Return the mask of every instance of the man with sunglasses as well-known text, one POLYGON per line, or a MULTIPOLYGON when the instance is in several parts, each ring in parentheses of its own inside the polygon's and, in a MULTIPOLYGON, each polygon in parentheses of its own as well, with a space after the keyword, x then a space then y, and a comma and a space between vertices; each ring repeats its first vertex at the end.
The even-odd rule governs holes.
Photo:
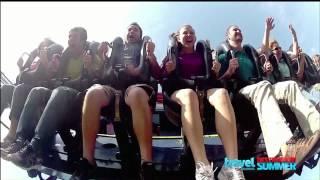
POLYGON ((289 28, 293 38, 293 42, 290 47, 288 52, 283 51, 281 47, 277 41, 273 40, 269 42, 269 35, 274 26, 272 18, 268 18, 266 26, 270 28, 265 33, 265 37, 263 40, 263 48, 264 53, 270 54, 268 58, 272 68, 268 71, 267 78, 272 84, 283 81, 294 80, 299 86, 301 92, 316 108, 319 112, 320 96, 320 91, 316 89, 317 85, 313 86, 315 84, 319 84, 319 78, 315 70, 312 66, 311 59, 307 54, 303 53, 301 48, 298 46, 298 42, 296 33, 292 25, 289 26, 289 28))
MULTIPOLYGON (((268 58, 262 63, 257 58, 257 53, 255 49, 251 49, 251 51, 246 51, 242 43, 243 38, 241 30, 238 26, 232 25, 227 29, 226 36, 226 42, 230 49, 227 53, 219 55, 219 60, 221 64, 220 79, 229 82, 236 81, 238 85, 236 92, 239 96, 243 96, 255 106, 258 115, 261 128, 265 143, 268 156, 271 157, 279 156, 286 157, 296 157, 297 169, 312 155, 319 146, 320 133, 319 129, 320 121, 320 116, 313 105, 303 97, 297 84, 293 81, 280 82, 273 85, 269 82, 265 80, 252 83, 250 81, 251 77, 258 77, 260 74, 269 75, 274 68, 268 58), (280 110, 278 103, 284 103, 289 105, 294 111, 299 120, 299 123, 303 130, 307 138, 300 138, 298 143, 293 141, 294 137, 289 127, 287 126, 285 118, 280 110), (300 111, 302 105, 303 112, 300 111)), ((264 38, 265 39, 269 38, 267 31, 270 31, 271 27, 268 18, 264 38)), ((294 172, 284 171, 284 176, 288 176, 294 172)), ((262 53, 265 53, 266 46, 262 46, 262 53)))
MULTIPOLYGON (((265 75, 271 84, 272 84, 274 95, 280 104, 287 104, 295 115, 305 137, 300 141, 300 150, 305 149, 307 150, 310 143, 315 136, 319 132, 320 126, 320 115, 313 104, 304 97, 297 82, 292 80, 301 80, 303 73, 299 72, 295 73, 291 59, 299 56, 297 36, 295 31, 291 25, 289 27, 293 37, 293 53, 290 55, 283 51, 276 40, 269 41, 270 32, 274 27, 274 19, 270 17, 266 19, 264 36, 261 49, 263 54, 267 54, 267 59, 264 65, 264 69, 265 75), (271 67, 266 70, 266 63, 271 67)), ((287 146, 283 149, 287 149, 286 153, 292 156, 296 156, 296 161, 303 161, 301 162, 297 162, 297 169, 302 164, 304 160, 311 156, 319 147, 319 138, 312 149, 305 158, 301 158, 298 156, 304 153, 294 153, 298 150, 294 147, 297 141, 291 141, 292 139, 287 142, 287 146)), ((288 175, 292 173, 285 171, 284 173, 288 175)))

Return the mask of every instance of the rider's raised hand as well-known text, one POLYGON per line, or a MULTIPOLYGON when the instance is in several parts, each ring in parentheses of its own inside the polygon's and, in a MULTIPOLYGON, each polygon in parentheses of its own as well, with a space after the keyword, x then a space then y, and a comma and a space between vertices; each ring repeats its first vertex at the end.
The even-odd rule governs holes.
POLYGON ((292 35, 296 35, 296 32, 291 23, 289 26, 290 33, 291 31, 292 35))
POLYGON ((150 39, 146 44, 146 48, 147 56, 150 56, 154 54, 155 46, 155 45, 150 39))
POLYGON ((230 76, 234 74, 238 68, 239 67, 238 58, 232 58, 231 60, 230 58, 229 65, 227 71, 227 72, 230 76))
POLYGON ((98 56, 103 60, 105 60, 107 56, 108 50, 109 52, 108 42, 104 41, 105 42, 101 42, 98 48, 98 56))
POLYGON ((146 44, 146 54, 147 52, 146 57, 149 61, 156 61, 156 58, 154 54, 155 46, 155 45, 151 40, 151 38, 146 44))
POLYGON ((270 61, 268 60, 266 61, 265 62, 263 66, 264 73, 265 72, 268 74, 272 72, 273 71, 273 67, 270 61))
POLYGON ((39 53, 40 63, 42 63, 46 65, 48 62, 48 48, 47 47, 43 47, 45 48, 41 49, 39 53))
POLYGON ((275 27, 274 20, 272 17, 268 17, 266 20, 265 25, 265 29, 268 31, 270 31, 275 27))
POLYGON ((83 55, 82 56, 83 61, 84 65, 85 70, 86 69, 90 67, 92 63, 92 55, 88 52, 89 50, 88 51, 84 51, 83 55))
POLYGON ((170 73, 175 70, 176 67, 174 66, 176 66, 174 62, 173 61, 169 59, 170 60, 165 63, 165 68, 168 73, 170 73))
POLYGON ((217 77, 218 77, 220 69, 221 69, 221 63, 219 63, 218 59, 217 61, 217 56, 215 51, 213 51, 212 54, 212 60, 213 58, 212 66, 211 70, 214 72, 217 77))

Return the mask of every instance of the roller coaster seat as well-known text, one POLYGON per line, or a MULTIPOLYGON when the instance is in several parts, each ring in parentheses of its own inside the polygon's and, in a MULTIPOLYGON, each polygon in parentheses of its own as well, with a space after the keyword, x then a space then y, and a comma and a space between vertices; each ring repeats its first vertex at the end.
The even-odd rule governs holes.
POLYGON ((106 64, 105 69, 103 80, 103 84, 107 84, 110 85, 117 90, 121 95, 119 99, 119 104, 116 103, 116 96, 112 101, 112 102, 108 107, 101 110, 101 114, 107 118, 105 119, 113 119, 113 125, 120 153, 119 153, 121 161, 122 171, 130 177, 137 177, 139 172, 140 164, 140 152, 137 140, 133 130, 131 111, 128 105, 127 106, 124 99, 125 91, 130 84, 134 84, 139 83, 147 84, 153 88, 153 92, 151 92, 149 103, 153 111, 155 109, 156 99, 156 93, 158 89, 158 82, 150 76, 148 62, 146 59, 146 42, 150 39, 148 36, 144 36, 141 44, 140 59, 138 67, 142 75, 137 78, 131 78, 126 75, 124 71, 125 65, 123 61, 121 60, 123 55, 124 44, 122 39, 118 37, 112 43, 112 50, 110 60, 108 64, 106 64), (118 108, 116 107, 118 104, 118 108))
MULTIPOLYGON (((246 83, 248 85, 252 83, 258 82, 263 79, 261 66, 262 62, 260 58, 254 48, 249 45, 243 45, 244 48, 247 54, 251 53, 251 58, 254 59, 256 69, 257 73, 256 72, 257 77, 251 78, 255 81, 244 83, 239 87, 235 87, 234 82, 235 84, 236 80, 228 82, 229 84, 225 86, 231 94, 231 101, 234 109, 237 122, 238 135, 239 147, 239 158, 246 158, 250 157, 254 154, 255 150, 255 146, 259 137, 261 134, 261 129, 257 112, 255 107, 251 104, 250 100, 247 99, 242 95, 238 93, 238 90, 245 86, 246 83), (244 131, 247 131, 246 136, 244 131)), ((290 124, 289 126, 293 132, 297 128, 298 124, 295 116, 288 105, 280 104, 279 107, 285 117, 290 124)), ((225 53, 227 54, 227 58, 231 58, 231 53, 228 44, 223 41, 217 49, 219 55, 225 53)))
MULTIPOLYGON (((198 96, 199 100, 199 105, 200 115, 204 125, 203 126, 205 134, 211 134, 215 133, 214 117, 214 108, 209 103, 206 97, 206 90, 207 90, 213 87, 219 87, 220 83, 212 77, 211 71, 212 61, 211 49, 209 44, 205 40, 198 41, 195 47, 195 51, 200 54, 204 62, 205 68, 205 72, 203 76, 199 76, 191 77, 191 79, 184 79, 178 75, 180 69, 177 63, 178 55, 178 50, 177 43, 172 42, 175 40, 170 37, 169 45, 168 50, 168 57, 176 64, 176 68, 168 77, 163 79, 162 84, 163 99, 164 111, 167 118, 170 122, 176 126, 181 127, 181 107, 178 103, 171 100, 170 96, 174 91, 179 89, 190 88, 195 90, 198 96)), ((189 146, 186 138, 184 135, 184 151, 180 157, 180 169, 183 173, 192 175, 193 177, 195 168, 194 165, 194 160, 189 146)))
MULTIPOLYGON (((179 68, 177 65, 175 72, 167 78, 164 78, 162 82, 163 92, 163 102, 165 113, 170 122, 177 126, 181 126, 181 108, 179 104, 170 99, 170 95, 176 90, 185 88, 189 88, 194 89, 197 93, 199 97, 200 107, 203 106, 201 114, 202 119, 206 124, 204 127, 206 133, 213 133, 214 127, 214 109, 209 103, 206 97, 206 92, 210 87, 214 87, 212 81, 218 85, 219 85, 217 81, 214 80, 211 74, 211 69, 212 61, 211 50, 207 42, 203 41, 197 42, 195 50, 200 54, 204 62, 206 73, 202 76, 195 76, 190 79, 184 79, 179 76, 179 68)), ((177 63, 178 51, 177 47, 169 47, 168 56, 175 58, 174 62, 177 63)))
MULTIPOLYGON (((314 84, 319 83, 320 83, 320 76, 317 71, 315 67, 313 65, 313 61, 311 57, 305 53, 303 53, 301 54, 305 57, 306 63, 305 61, 304 76, 302 82, 306 87, 308 87, 314 84)), ((293 65, 293 68, 296 73, 297 72, 299 68, 297 63, 293 65)))

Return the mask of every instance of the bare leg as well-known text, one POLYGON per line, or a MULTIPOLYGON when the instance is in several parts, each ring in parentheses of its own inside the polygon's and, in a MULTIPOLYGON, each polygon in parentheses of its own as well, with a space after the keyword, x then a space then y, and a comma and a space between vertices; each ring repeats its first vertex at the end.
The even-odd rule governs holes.
POLYGON ((130 106, 132 113, 133 128, 139 144, 141 156, 141 159, 147 161, 152 161, 152 125, 151 110, 149 104, 148 105, 149 98, 147 94, 142 88, 138 87, 133 87, 128 90, 127 94, 128 94, 125 98, 126 104, 130 106))
POLYGON ((84 101, 82 113, 82 120, 83 142, 83 157, 87 159, 88 160, 90 164, 95 165, 94 154, 96 140, 96 136, 99 130, 100 122, 100 111, 102 107, 108 105, 111 98, 112 97, 108 97, 104 90, 102 86, 98 85, 95 86, 90 88, 86 94, 84 101))
POLYGON ((209 101, 211 105, 215 107, 215 122, 217 131, 221 139, 225 149, 226 155, 229 159, 237 159, 238 157, 238 153, 236 125, 235 115, 234 112, 227 90, 222 88, 216 89, 218 88, 214 88, 207 91, 207 96, 209 101))
POLYGON ((181 117, 183 130, 190 145, 195 161, 196 162, 200 161, 201 162, 205 163, 207 166, 209 163, 206 154, 204 145, 203 134, 203 128, 200 116, 199 108, 199 104, 197 94, 191 89, 182 89, 174 92, 171 96, 172 99, 181 105, 181 117))

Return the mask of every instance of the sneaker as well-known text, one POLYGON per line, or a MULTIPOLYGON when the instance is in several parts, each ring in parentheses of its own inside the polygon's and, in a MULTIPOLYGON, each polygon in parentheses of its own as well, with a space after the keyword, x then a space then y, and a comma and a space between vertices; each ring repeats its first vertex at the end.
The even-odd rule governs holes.
POLYGON ((38 158, 39 154, 34 150, 30 144, 28 144, 19 151, 15 153, 11 154, 8 154, 7 158, 11 161, 16 165, 26 170, 37 169, 40 167, 41 163, 41 161, 39 157, 38 158))
POLYGON ((196 180, 213 180, 214 178, 213 164, 211 162, 211 165, 206 165, 202 162, 197 162, 196 165, 196 176, 195 174, 196 180))
POLYGON ((10 146, 15 140, 15 138, 11 136, 7 135, 3 140, 1 143, 1 149, 4 149, 10 146))
POLYGON ((218 175, 218 179, 221 180, 245 180, 245 178, 242 170, 240 169, 242 168, 227 168, 224 166, 223 166, 220 171, 218 175))
MULTIPOLYGON (((313 156, 316 151, 320 148, 320 130, 317 130, 311 137, 305 138, 301 138, 294 143, 290 142, 286 144, 288 144, 288 149, 286 154, 285 157, 295 157, 296 159, 296 169, 298 169, 302 166, 304 162, 313 156)), ((288 177, 291 176, 294 172, 295 171, 289 170, 283 170, 283 173, 282 173, 284 177, 288 177)))
POLYGON ((76 168, 75 172, 73 173, 71 178, 69 179, 72 180, 88 180, 90 177, 91 179, 93 174, 94 176, 94 170, 96 169, 96 165, 91 165, 88 161, 88 160, 84 158, 80 160, 77 165, 76 168))
POLYGON ((66 153, 67 151, 67 162, 70 163, 79 162, 82 156, 82 144, 80 143, 77 145, 76 145, 72 143, 73 144, 67 145, 66 144, 64 148, 63 148, 66 153))
POLYGON ((3 157, 3 159, 8 160, 10 160, 6 157, 10 154, 16 153, 17 152, 27 145, 29 142, 26 140, 21 139, 17 139, 17 140, 10 144, 7 148, 1 149, 1 157, 3 157))
POLYGON ((154 176, 153 177, 154 167, 152 162, 143 162, 141 166, 141 180, 152 180, 154 176))

